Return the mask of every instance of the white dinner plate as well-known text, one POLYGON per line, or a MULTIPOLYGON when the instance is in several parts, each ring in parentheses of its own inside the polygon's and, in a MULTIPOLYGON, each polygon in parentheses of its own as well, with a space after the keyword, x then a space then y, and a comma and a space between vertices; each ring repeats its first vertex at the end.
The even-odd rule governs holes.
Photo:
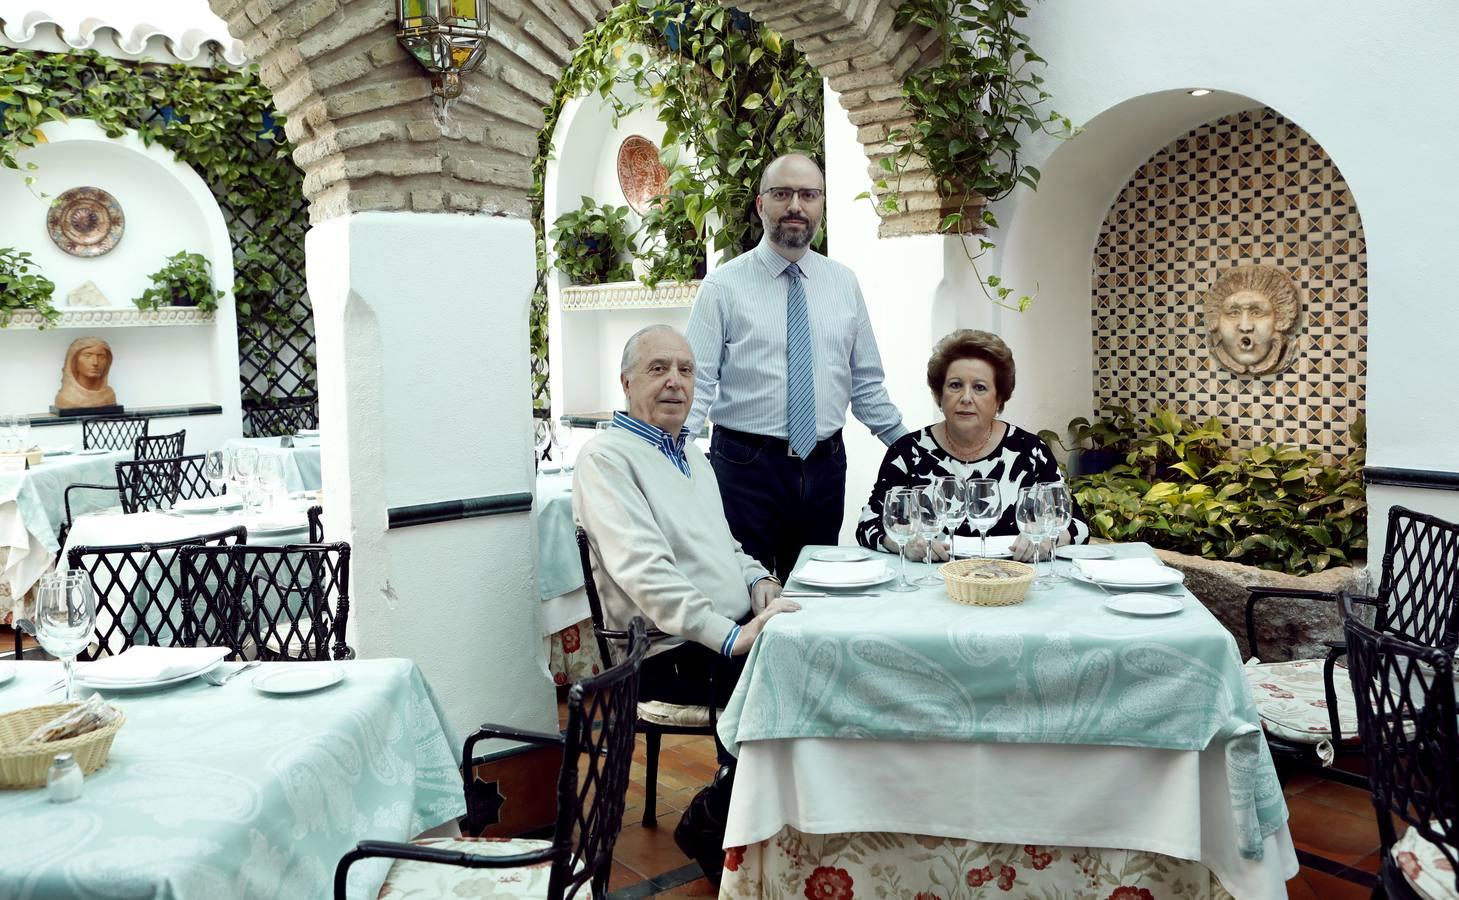
POLYGON ((954 538, 954 550, 957 558, 1012 558, 1012 546, 1017 536, 999 535, 990 535, 987 539, 987 552, 986 557, 982 557, 982 546, 981 537, 958 535, 954 538))
POLYGON ((1113 558, 1114 552, 1109 546, 1095 545, 1087 545, 1069 544, 1057 548, 1054 555, 1065 560, 1081 559, 1106 559, 1113 558))
POLYGON ((273 535, 286 534, 291 532, 307 530, 308 525, 307 521, 299 522, 285 522, 269 521, 245 525, 250 535, 273 535))
POLYGON ((220 658, 192 672, 154 681, 124 683, 106 682, 93 682, 86 680, 84 668, 77 672, 75 678, 77 684, 94 690, 123 692, 134 691, 143 691, 182 683, 193 679, 218 667, 224 661, 220 658))
POLYGON ((343 679, 344 673, 341 667, 333 664, 313 665, 292 663, 260 673, 252 679, 252 683, 255 688, 265 693, 286 695, 302 693, 318 690, 335 684, 343 679))
POLYGON ((226 495, 218 496, 199 497, 179 500, 172 505, 172 511, 189 514, 214 514, 219 510, 237 510, 242 508, 242 501, 236 497, 231 498, 226 495))
POLYGON ((76 451, 76 455, 87 456, 100 455, 114 452, 118 452, 107 448, 87 448, 76 451))
POLYGON ((1146 589, 1172 586, 1183 583, 1185 578, 1184 573, 1172 567, 1164 567, 1157 581, 1126 582, 1105 580, 1097 581, 1076 568, 1072 572, 1072 576, 1077 580, 1087 583, 1120 590, 1138 591, 1146 589))
POLYGON ((42 448, 43 455, 47 457, 54 456, 62 456, 71 454, 74 451, 72 445, 67 444, 46 448, 42 448))
POLYGON ((870 559, 870 552, 862 548, 842 547, 834 547, 819 550, 812 552, 809 558, 816 561, 835 562, 857 562, 870 559))
POLYGON ((14 678, 17 670, 17 664, 12 662, 0 662, 0 684, 4 684, 14 678))
POLYGON ((882 584, 896 576, 892 566, 886 565, 883 573, 877 577, 853 581, 830 581, 809 579, 792 573, 792 578, 798 583, 806 586, 830 589, 847 589, 864 588, 882 584))
POLYGON ((1104 605, 1108 609, 1124 614, 1138 616, 1160 616, 1180 612, 1185 605, 1179 596, 1134 592, 1120 594, 1106 598, 1104 605))

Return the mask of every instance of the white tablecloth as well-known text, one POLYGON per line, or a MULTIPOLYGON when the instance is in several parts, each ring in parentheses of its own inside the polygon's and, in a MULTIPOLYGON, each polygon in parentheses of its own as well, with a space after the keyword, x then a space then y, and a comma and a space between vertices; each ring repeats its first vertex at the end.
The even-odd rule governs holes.
MULTIPOLYGON (((79 483, 115 485, 115 463, 132 458, 131 451, 117 451, 100 454, 48 457, 40 464, 24 472, 0 473, 0 584, 9 598, 21 599, 50 566, 58 549, 57 535, 64 520, 64 491, 69 485, 79 483)), ((118 504, 116 492, 78 491, 73 494, 73 512, 77 515, 118 504)))
POLYGON ((242 447, 255 447, 262 453, 278 454, 283 461, 284 478, 287 490, 291 492, 320 490, 322 485, 321 456, 317 438, 294 437, 294 447, 286 448, 281 446, 281 438, 275 437, 257 438, 232 438, 224 441, 224 449, 230 450, 242 447))
POLYGON ((307 517, 304 507, 293 501, 289 507, 276 512, 258 514, 228 513, 224 515, 200 514, 177 515, 156 511, 122 515, 93 514, 77 518, 74 522, 65 549, 60 558, 63 567, 66 555, 73 546, 105 546, 170 541, 211 533, 241 525, 249 529, 248 543, 275 546, 307 542, 307 517), (256 534, 254 529, 274 524, 289 525, 292 531, 256 534))

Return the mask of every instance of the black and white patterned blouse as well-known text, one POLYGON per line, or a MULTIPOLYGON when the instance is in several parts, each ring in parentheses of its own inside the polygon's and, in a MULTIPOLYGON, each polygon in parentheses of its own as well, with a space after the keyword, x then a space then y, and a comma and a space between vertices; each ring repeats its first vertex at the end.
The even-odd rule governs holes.
MULTIPOLYGON (((900 486, 927 486, 935 476, 954 475, 960 478, 989 478, 998 482, 1003 509, 997 524, 989 530, 989 535, 1018 535, 1014 508, 1019 488, 1036 483, 1060 481, 1062 476, 1050 449, 1038 436, 1008 424, 1005 435, 994 450, 979 460, 967 462, 954 456, 937 442, 931 426, 906 435, 892 444, 886 452, 870 497, 857 525, 857 542, 869 548, 880 548, 884 532, 882 517, 884 498, 891 489, 900 486)), ((1071 497, 1073 512, 1070 530, 1073 543, 1085 543, 1089 536, 1089 527, 1077 503, 1071 497)), ((966 519, 956 533, 971 536, 976 534, 966 519)))

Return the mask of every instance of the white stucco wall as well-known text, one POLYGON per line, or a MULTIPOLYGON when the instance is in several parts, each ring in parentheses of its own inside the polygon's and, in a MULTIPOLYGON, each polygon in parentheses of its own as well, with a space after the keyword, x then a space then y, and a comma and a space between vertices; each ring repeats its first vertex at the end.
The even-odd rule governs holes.
POLYGON ((459 733, 487 720, 542 730, 554 729, 553 695, 539 636, 533 517, 519 513, 387 530, 388 508, 533 490, 528 343, 528 303, 534 281, 532 225, 520 219, 372 212, 337 218, 312 228, 305 243, 317 334, 325 519, 331 538, 352 543, 353 608, 348 639, 362 657, 407 657, 419 663, 459 733), (409 267, 400 265, 401 246, 415 247, 409 267), (493 260, 489 278, 482 277, 479 259, 493 260), (454 251, 464 245, 477 250, 468 260, 454 251))
MULTIPOLYGON (((19 155, 19 162, 36 164, 35 171, 0 170, 0 245, 30 252, 39 272, 57 285, 52 303, 64 310, 67 293, 89 280, 95 284, 115 308, 134 309, 132 301, 151 285, 148 276, 162 268, 167 257, 183 250, 200 253, 211 262, 215 286, 225 291, 213 324, 192 326, 144 326, 84 329, 0 330, 0 385, 4 385, 1 409, 39 414, 54 400, 66 348, 74 339, 92 334, 108 341, 115 357, 109 380, 122 406, 137 407, 216 403, 224 409, 221 415, 158 420, 157 430, 187 429, 189 451, 205 449, 240 433, 239 371, 231 248, 223 214, 198 174, 160 145, 145 146, 134 134, 109 139, 93 121, 75 120, 43 127, 48 142, 19 155), (86 258, 67 255, 49 239, 46 217, 52 199, 79 185, 99 187, 114 195, 125 216, 126 228, 116 247, 100 257, 86 258), (25 176, 34 175, 36 183, 28 189, 25 176)), ((79 441, 79 425, 47 427, 38 437, 48 444, 79 441)))

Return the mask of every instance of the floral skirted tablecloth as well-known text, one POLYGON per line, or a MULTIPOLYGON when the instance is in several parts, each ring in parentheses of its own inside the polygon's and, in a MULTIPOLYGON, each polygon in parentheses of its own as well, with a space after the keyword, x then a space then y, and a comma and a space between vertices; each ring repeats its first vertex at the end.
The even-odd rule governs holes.
POLYGON ((549 635, 549 668, 556 686, 565 687, 576 683, 584 678, 599 674, 604 669, 590 618, 549 635))

